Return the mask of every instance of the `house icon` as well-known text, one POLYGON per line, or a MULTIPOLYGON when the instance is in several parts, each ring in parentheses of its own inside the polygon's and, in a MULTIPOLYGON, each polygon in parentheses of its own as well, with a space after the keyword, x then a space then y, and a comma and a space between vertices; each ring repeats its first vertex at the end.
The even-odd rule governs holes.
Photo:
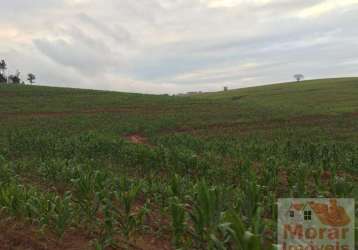
POLYGON ((289 208, 286 214, 291 220, 298 221, 311 221, 312 219, 313 211, 311 207, 308 203, 297 203, 293 202, 289 208))

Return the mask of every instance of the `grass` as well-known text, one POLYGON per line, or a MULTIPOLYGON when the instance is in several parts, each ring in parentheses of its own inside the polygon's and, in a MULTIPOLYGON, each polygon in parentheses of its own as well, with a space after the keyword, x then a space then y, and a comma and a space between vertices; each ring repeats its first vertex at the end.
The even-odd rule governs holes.
POLYGON ((12 246, 20 242, 22 248, 39 249, 42 242, 57 243, 52 248, 65 249, 74 241, 79 249, 270 249, 276 238, 276 200, 280 197, 358 197, 358 95, 358 78, 341 78, 279 84, 183 97, 150 95, 34 86, 0 86, 0 223, 10 222, 16 226, 11 240, 0 237, 0 244, 12 246), (22 238, 24 233, 29 235, 25 242, 22 238))

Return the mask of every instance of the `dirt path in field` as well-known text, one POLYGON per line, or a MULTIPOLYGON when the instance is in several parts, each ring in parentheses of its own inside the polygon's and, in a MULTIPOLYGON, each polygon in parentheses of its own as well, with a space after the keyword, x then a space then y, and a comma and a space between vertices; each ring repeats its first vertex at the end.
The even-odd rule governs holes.
MULTIPOLYGON (((240 122, 213 123, 205 125, 194 125, 185 127, 169 128, 160 129, 159 134, 164 135, 178 133, 193 133, 208 130, 212 130, 235 129, 240 132, 248 132, 260 130, 270 130, 282 128, 313 126, 328 127, 341 122, 341 119, 347 119, 347 120, 358 117, 358 112, 353 113, 348 113, 344 115, 340 116, 332 115, 319 115, 301 116, 293 117, 286 119, 277 119, 256 121, 240 122)), ((148 142, 148 138, 140 134, 131 134, 126 136, 125 135, 125 139, 135 144, 142 144, 154 147, 148 142)))
POLYGON ((74 111, 48 112, 0 112, 0 118, 3 117, 61 117, 65 116, 82 115, 94 115, 104 113, 117 113, 130 112, 134 112, 139 111, 138 107, 133 107, 135 108, 129 108, 107 109, 100 109, 86 110, 74 111))
POLYGON ((358 112, 353 113, 348 113, 343 116, 329 115, 319 115, 301 116, 293 117, 286 119, 258 120, 260 121, 238 122, 214 123, 210 124, 190 127, 180 127, 172 129, 165 129, 161 130, 161 134, 180 133, 185 133, 183 132, 191 133, 196 132, 202 130, 209 130, 232 129, 236 129, 241 132, 256 130, 270 130, 278 128, 284 128, 298 126, 310 126, 314 125, 319 126, 328 126, 334 124, 338 122, 337 118, 350 119, 358 117, 358 112))

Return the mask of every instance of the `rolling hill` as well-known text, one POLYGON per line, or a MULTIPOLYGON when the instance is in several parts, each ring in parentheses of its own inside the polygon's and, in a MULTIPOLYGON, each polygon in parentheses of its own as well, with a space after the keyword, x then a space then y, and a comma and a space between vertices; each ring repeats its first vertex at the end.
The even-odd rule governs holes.
POLYGON ((101 91, 32 86, 0 86, 0 110, 1 127, 18 127, 42 127, 65 126, 69 128, 68 133, 86 130, 98 129, 107 134, 116 135, 131 133, 144 133, 148 136, 167 132, 194 131, 199 132, 204 128, 229 130, 230 135, 236 127, 238 132, 249 129, 255 132, 255 128, 268 127, 272 130, 295 127, 301 130, 301 125, 308 129, 321 128, 323 133, 331 135, 332 130, 338 132, 332 136, 352 138, 350 134, 356 129, 356 115, 358 111, 358 78, 333 79, 305 81, 301 83, 288 83, 278 84, 212 93, 208 93, 187 97, 174 97, 161 95, 148 95, 101 91))

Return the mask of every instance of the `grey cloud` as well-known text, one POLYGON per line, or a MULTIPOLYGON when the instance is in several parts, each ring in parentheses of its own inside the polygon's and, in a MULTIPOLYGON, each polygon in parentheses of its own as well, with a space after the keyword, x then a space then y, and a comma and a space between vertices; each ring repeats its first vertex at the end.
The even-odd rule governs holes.
POLYGON ((124 44, 135 43, 135 42, 132 38, 131 34, 124 28, 120 25, 118 24, 112 25, 115 27, 109 27, 113 24, 105 24, 102 22, 98 21, 84 13, 79 13, 78 17, 83 23, 88 24, 95 28, 96 31, 103 34, 108 37, 113 39, 117 42, 124 44))
POLYGON ((114 67, 117 63, 116 58, 112 55, 110 50, 102 43, 91 39, 78 32, 76 40, 69 42, 62 39, 59 39, 52 41, 44 39, 38 39, 34 41, 36 48, 54 61, 65 66, 73 68, 89 76, 106 71, 110 67, 114 67))

